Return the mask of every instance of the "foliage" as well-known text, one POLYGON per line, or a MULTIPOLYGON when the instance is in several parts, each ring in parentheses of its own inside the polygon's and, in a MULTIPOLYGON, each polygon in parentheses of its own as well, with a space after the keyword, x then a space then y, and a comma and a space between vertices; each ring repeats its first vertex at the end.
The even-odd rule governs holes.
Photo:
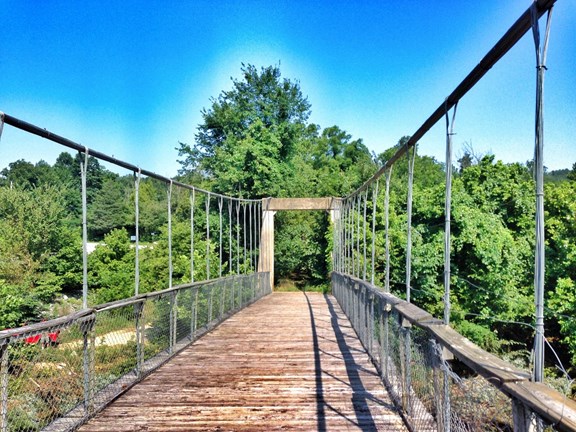
POLYGON ((563 344, 567 345, 572 357, 572 365, 576 364, 576 321, 575 317, 576 307, 576 283, 570 278, 559 278, 554 291, 549 291, 549 306, 555 313, 555 317, 558 321, 563 336, 562 339, 563 344))
POLYGON ((89 226, 92 238, 100 238, 106 233, 114 229, 131 226, 134 224, 133 205, 130 206, 129 197, 129 189, 115 178, 109 178, 104 181, 102 187, 95 195, 92 204, 89 208, 87 219, 90 221, 89 226))
POLYGON ((572 166, 572 168, 568 174, 567 172, 567 179, 573 182, 576 181, 576 161, 572 166))
POLYGON ((0 328, 17 326, 28 320, 37 320, 45 307, 62 288, 69 288, 76 278, 77 270, 74 260, 69 261, 67 255, 73 246, 76 233, 68 227, 63 199, 56 188, 48 185, 42 185, 32 188, 0 187, 0 273, 2 300, 0 308, 5 309, 0 316, 0 328))
POLYGON ((91 304, 98 304, 132 296, 134 293, 134 271, 135 253, 130 244, 130 239, 128 233, 125 229, 115 229, 104 237, 104 243, 97 246, 94 252, 90 254, 88 266, 89 270, 89 280, 91 291, 95 297, 91 304))
MULTIPOLYGON (((346 196, 363 183, 400 148, 406 145, 408 135, 379 155, 371 154, 362 141, 335 125, 323 129, 309 120, 311 106, 297 82, 282 77, 278 65, 258 69, 251 65, 242 65, 240 79, 232 79, 232 87, 209 102, 193 144, 179 143, 180 180, 211 190, 245 198, 346 196)), ((478 154, 467 144, 454 169, 452 202, 451 321, 458 330, 491 351, 530 350, 533 338, 534 186, 530 164, 504 164, 491 155, 478 154)), ((62 153, 53 166, 41 161, 35 164, 19 159, 0 172, 0 329, 50 316, 47 306, 59 293, 78 294, 82 280, 80 168, 85 156, 62 153)), ((135 190, 134 177, 112 174, 91 157, 88 161, 88 224, 90 240, 103 240, 89 258, 89 286, 91 305, 133 295, 136 251, 130 237, 135 233, 134 206, 135 190)), ((547 173, 545 186, 547 322, 549 341, 576 362, 575 320, 576 312, 576 163, 571 169, 547 173)), ((416 154, 414 165, 411 301, 439 317, 443 312, 444 185, 445 165, 431 157, 416 154)), ((205 195, 195 195, 195 230, 193 239, 190 232, 191 192, 174 188, 171 195, 173 285, 218 276, 220 258, 225 273, 250 271, 242 262, 244 232, 232 228, 225 208, 223 238, 233 242, 223 241, 221 258, 217 230, 216 199, 211 204, 212 211, 206 219, 205 195), (208 223, 213 235, 205 239, 208 223), (190 246, 193 240, 194 249, 191 263, 190 246)), ((277 213, 276 218, 276 275, 280 279, 294 278, 305 286, 326 284, 333 245, 328 215, 320 213, 277 213)), ((139 189, 140 293, 165 289, 169 284, 167 185, 154 179, 142 178, 139 189)), ((407 220, 406 210, 408 159, 403 157, 394 164, 390 189, 390 281, 393 292, 405 296, 407 220)), ((386 270, 384 223, 384 183, 381 178, 376 207, 376 237, 367 232, 367 243, 375 242, 375 283, 383 285, 386 270)), ((368 213, 373 207, 371 196, 367 201, 368 213)))
POLYGON ((546 247, 546 258, 547 262, 545 286, 548 290, 548 304, 550 308, 546 314, 551 323, 557 323, 560 328, 560 339, 564 347, 568 349, 572 358, 572 364, 576 366, 576 320, 575 282, 576 278, 576 203, 573 198, 576 194, 576 182, 572 181, 547 184, 545 188, 546 210, 545 236, 547 240, 546 247))
POLYGON ((243 80, 233 80, 233 90, 222 92, 217 99, 213 99, 211 108, 202 112, 203 122, 198 128, 195 146, 180 143, 179 155, 185 158, 180 161, 182 165, 181 175, 193 170, 199 170, 209 177, 219 179, 214 188, 220 192, 237 194, 246 197, 282 196, 282 184, 293 174, 290 170, 290 162, 297 150, 298 138, 308 117, 310 105, 301 93, 298 83, 293 83, 286 79, 282 80, 279 67, 262 68, 260 72, 252 65, 242 65, 243 80))
MULTIPOLYGON (((453 179, 452 205, 451 290, 451 322, 464 334, 489 350, 507 350, 509 346, 501 342, 508 340, 519 340, 530 346, 533 335, 528 326, 519 326, 510 322, 517 321, 530 323, 533 312, 533 228, 534 212, 533 183, 525 167, 517 164, 506 165, 489 155, 463 170, 461 174, 453 179)), ((443 287, 444 187, 442 165, 430 159, 417 156, 415 164, 416 170, 413 202, 412 291, 412 301, 437 316, 443 316, 443 287)), ((399 295, 404 296, 406 228, 406 166, 401 160, 394 167, 390 198, 391 286, 399 295)), ((381 275, 385 275, 383 221, 379 220, 376 270, 381 275)), ((383 196, 377 205, 383 208, 383 196)))
MULTIPOLYGON (((232 90, 222 92, 217 99, 212 99, 210 109, 202 111, 203 121, 199 126, 195 145, 180 143, 179 150, 182 176, 200 178, 208 182, 213 190, 246 198, 312 196, 340 196, 349 193, 372 175, 376 167, 371 154, 361 140, 352 140, 351 136, 335 125, 321 131, 319 126, 307 123, 310 112, 310 105, 300 89, 299 83, 282 78, 279 67, 272 66, 259 70, 251 65, 242 65, 242 79, 234 80, 232 90)), ((318 284, 326 280, 326 267, 324 234, 327 228, 326 216, 280 215, 276 216, 276 253, 277 273, 279 277, 298 274, 318 284)))

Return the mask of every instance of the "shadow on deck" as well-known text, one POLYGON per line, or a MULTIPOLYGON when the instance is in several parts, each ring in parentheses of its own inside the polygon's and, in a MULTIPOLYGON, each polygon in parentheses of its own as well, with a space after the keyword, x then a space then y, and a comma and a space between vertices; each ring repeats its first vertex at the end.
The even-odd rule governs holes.
POLYGON ((242 430, 259 431, 283 430, 328 431, 338 430, 387 431, 406 430, 375 370, 350 324, 333 297, 315 293, 274 293, 233 316, 214 330, 197 341, 151 375, 124 394, 79 430, 84 431, 165 431, 177 430, 228 431, 242 430))

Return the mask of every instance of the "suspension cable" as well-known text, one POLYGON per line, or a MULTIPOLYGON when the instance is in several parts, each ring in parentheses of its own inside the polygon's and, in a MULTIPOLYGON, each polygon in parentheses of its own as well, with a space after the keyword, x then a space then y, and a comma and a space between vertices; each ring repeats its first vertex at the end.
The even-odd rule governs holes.
POLYGON ((239 217, 240 209, 240 203, 238 200, 236 203, 236 244, 237 248, 236 259, 236 274, 240 274, 240 215, 239 217))
POLYGON ((139 261, 139 197, 139 193, 141 177, 141 170, 139 169, 137 173, 134 174, 135 194, 135 295, 137 296, 139 293, 140 278, 139 261))
POLYGON ((244 257, 243 264, 244 270, 244 274, 248 273, 247 272, 246 261, 247 263, 247 245, 246 218, 246 203, 242 202, 243 223, 242 227, 243 231, 243 237, 244 257))
POLYGON ((263 214, 262 205, 262 201, 261 201, 257 204, 258 226, 258 240, 257 244, 258 246, 257 259, 256 261, 258 266, 256 271, 260 272, 261 270, 260 265, 260 261, 262 254, 262 222, 263 214))
POLYGON ((209 192, 206 196, 205 204, 206 218, 206 280, 210 280, 210 223, 209 219, 210 205, 210 200, 211 196, 209 192))
POLYGON ((372 221, 372 246, 371 253, 372 251, 371 260, 371 284, 374 285, 375 281, 375 251, 376 223, 377 203, 379 184, 379 179, 377 179, 375 184, 375 188, 373 190, 373 198, 372 221))
POLYGON ((87 171, 89 159, 89 149, 85 147, 84 154, 84 163, 80 162, 81 174, 81 184, 82 206, 82 228, 83 250, 83 307, 85 310, 88 306, 88 302, 87 298, 88 294, 88 256, 87 245, 88 241, 87 228, 87 171))
POLYGON ((249 249, 250 255, 249 253, 250 258, 249 265, 249 272, 252 271, 253 259, 253 249, 252 251, 253 242, 252 233, 253 235, 252 224, 252 218, 253 214, 252 207, 252 203, 248 203, 249 217, 249 222, 248 220, 249 226, 249 249))
POLYGON ((222 216, 223 198, 219 197, 218 205, 219 209, 219 277, 222 277, 222 254, 223 250, 222 243, 222 235, 223 231, 222 222, 222 216))
POLYGON ((450 262, 451 240, 451 198, 452 176, 452 141, 453 131, 458 102, 455 102, 452 116, 452 120, 450 121, 448 105, 446 102, 446 110, 445 114, 446 122, 446 176, 445 199, 445 225, 444 248, 444 324, 449 325, 450 321, 450 312, 451 308, 450 299, 450 262))
POLYGON ((411 299, 411 275, 412 253, 412 212, 413 190, 414 163, 416 158, 417 146, 412 147, 412 157, 410 157, 410 150, 407 150, 408 170, 408 181, 407 204, 407 234, 406 257, 406 301, 410 303, 411 299))
POLYGON ((392 171, 393 166, 390 166, 387 172, 386 178, 385 197, 385 263, 386 267, 385 278, 385 283, 384 292, 390 292, 390 256, 389 223, 389 213, 390 183, 392 171))
POLYGON ((172 213, 171 209, 172 189, 173 185, 172 180, 169 185, 167 194, 168 198, 168 243, 169 265, 169 288, 172 288, 173 280, 173 271, 172 248, 172 213))
POLYGON ((351 198, 349 206, 348 229, 348 274, 354 274, 355 268, 354 264, 353 245, 353 228, 354 224, 353 223, 354 219, 355 207, 355 200, 351 198))
POLYGON ((195 232, 194 219, 195 197, 195 189, 192 189, 190 195, 190 225, 191 231, 190 254, 190 264, 191 282, 195 282, 194 272, 195 268, 194 267, 194 238, 195 232))
POLYGON ((358 209, 356 229, 356 245, 357 267, 357 273, 354 275, 360 279, 361 265, 360 242, 361 235, 360 232, 361 205, 361 194, 357 194, 357 205, 358 209))
POLYGON ((363 278, 364 282, 366 280, 367 270, 367 208, 368 192, 368 188, 364 195, 363 221, 363 278))
POLYGON ((229 263, 229 274, 232 274, 233 251, 232 248, 232 232, 233 228, 232 213, 232 200, 228 200, 228 211, 229 219, 228 217, 229 224, 228 222, 229 228, 229 255, 228 259, 229 263))
POLYGON ((535 132, 535 154, 534 158, 536 189, 536 218, 535 229, 536 233, 535 258, 535 275, 534 279, 535 293, 535 314, 536 328, 534 346, 534 364, 533 379, 537 382, 543 381, 544 375, 544 292, 545 258, 544 206, 543 151, 544 140, 543 129, 544 124, 543 117, 544 100, 543 100, 545 71, 551 20, 552 6, 548 11, 543 47, 541 45, 538 18, 538 13, 535 2, 531 8, 531 22, 536 58, 537 76, 536 97, 535 132))

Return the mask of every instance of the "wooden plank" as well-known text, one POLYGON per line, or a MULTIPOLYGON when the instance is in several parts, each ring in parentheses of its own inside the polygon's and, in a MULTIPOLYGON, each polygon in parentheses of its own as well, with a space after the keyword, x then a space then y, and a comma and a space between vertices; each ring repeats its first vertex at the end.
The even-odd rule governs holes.
POLYGON ((325 198, 270 198, 264 200, 264 209, 269 211, 290 210, 330 210, 339 208, 340 200, 339 198, 323 197, 325 198))
POLYGON ((554 425, 555 430, 564 431, 576 431, 576 402, 564 396, 542 383, 526 381, 527 382, 507 383, 502 387, 503 391, 516 398, 532 410, 537 410, 542 413, 545 420, 554 425))
POLYGON ((473 370, 479 373, 495 386, 500 387, 503 383, 512 382, 525 381, 530 378, 529 373, 514 368, 514 366, 498 357, 483 350, 472 342, 458 333, 450 327, 445 325, 433 325, 421 324, 425 327, 450 351, 460 360, 473 370))
POLYGON ((377 373, 347 320, 333 297, 315 293, 274 293, 233 316, 209 334, 203 337, 111 404, 95 418, 80 428, 81 431, 226 431, 323 430, 338 431, 407 430, 381 383, 377 373))

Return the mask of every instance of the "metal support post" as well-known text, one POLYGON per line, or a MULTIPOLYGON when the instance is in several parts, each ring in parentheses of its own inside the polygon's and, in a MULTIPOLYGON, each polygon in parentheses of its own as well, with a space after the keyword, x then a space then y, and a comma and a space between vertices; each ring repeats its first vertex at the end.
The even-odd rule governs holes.
POLYGON ((371 282, 374 286, 375 280, 375 250, 376 228, 376 224, 377 202, 379 185, 379 181, 377 179, 375 187, 373 191, 373 199, 372 222, 372 246, 371 253, 372 251, 371 258, 371 282))
POLYGON ((392 171, 392 165, 387 172, 386 178, 385 199, 385 262, 386 268, 385 277, 384 292, 390 292, 390 256, 389 223, 389 215, 390 183, 392 171))
POLYGON ((82 323, 84 327, 83 332, 83 373, 84 395, 84 407, 85 415, 91 415, 94 410, 94 390, 93 386, 94 382, 95 358, 95 331, 94 331, 96 316, 92 316, 82 323))
POLYGON ((194 221, 195 194, 195 190, 193 188, 190 195, 190 230, 191 234, 190 251, 190 282, 194 282, 195 278, 194 273, 195 270, 194 265, 194 238, 195 234, 194 221))
POLYGON ((198 305, 199 289, 200 288, 196 288, 194 293, 193 314, 191 326, 192 326, 192 334, 194 337, 197 327, 198 305))
POLYGON ((403 347, 401 347, 402 371, 402 377, 403 393, 402 397, 403 407, 408 416, 412 416, 411 389, 412 376, 411 373, 411 325, 409 321, 403 318, 402 317, 401 333, 403 340, 403 347))
POLYGON ((232 285, 232 310, 235 310, 236 308, 236 276, 233 276, 232 285))
POLYGON ((448 113, 448 107, 445 114, 446 120, 446 175, 445 198, 445 226, 444 249, 444 324, 449 325, 450 321, 450 312, 451 308, 450 301, 450 282, 451 274, 450 263, 451 241, 451 198, 452 176, 452 143, 453 129, 458 102, 455 103, 451 123, 448 113))
POLYGON ((445 363, 443 349, 441 345, 433 339, 430 340, 433 362, 433 381, 435 401, 437 416, 437 424, 438 432, 450 432, 451 426, 450 385, 450 377, 445 363))
POLYGON ((219 213, 219 278, 223 277, 222 276, 222 271, 223 251, 223 244, 222 240, 223 232, 222 211, 223 205, 223 198, 219 197, 218 203, 219 213))
POLYGON ((5 339, 0 346, 0 432, 8 432, 8 387, 9 375, 8 371, 9 361, 9 355, 8 348, 9 344, 5 339))
POLYGON ((210 223, 209 219, 210 205, 210 198, 211 196, 209 192, 206 196, 205 206, 206 216, 206 276, 205 280, 209 280, 211 276, 210 267, 210 223))
POLYGON ((173 355, 176 342, 176 332, 177 310, 177 292, 172 292, 170 296, 169 332, 169 353, 173 355))
POLYGON ((543 125, 543 98, 544 78, 546 67, 546 60, 552 8, 548 12, 543 47, 540 47, 540 35, 539 31, 537 5, 533 3, 531 9, 531 21, 536 52, 537 74, 536 97, 535 142, 534 162, 536 186, 536 222, 535 233, 536 237, 535 256, 535 276, 534 280, 535 292, 535 329, 534 354, 534 366, 533 377, 535 382, 542 382, 544 377, 544 293, 545 259, 544 204, 544 183, 543 146, 544 142, 543 125))
POLYGON ((375 300, 375 296, 372 292, 370 295, 370 309, 369 332, 369 347, 368 347, 371 358, 375 358, 373 351, 374 335, 375 310, 374 304, 375 300))
POLYGON ((390 327, 389 323, 389 319, 391 307, 388 303, 384 303, 384 352, 385 356, 384 369, 384 374, 386 379, 389 380, 389 362, 390 356, 389 327, 390 327))
POLYGON ((142 371, 144 356, 144 335, 145 325, 143 317, 144 302, 134 304, 135 323, 136 333, 136 374, 139 379, 142 375, 142 371))
POLYGON ((416 154, 416 145, 413 149, 413 154, 411 159, 410 156, 410 149, 407 150, 408 164, 408 183, 407 206, 407 236, 406 259, 406 301, 411 302, 411 275, 412 253, 412 207, 413 183, 414 165, 416 154))
POLYGON ((87 171, 89 159, 89 151, 87 147, 84 149, 85 157, 83 164, 81 161, 80 171, 81 171, 82 219, 82 233, 83 255, 83 277, 82 306, 84 310, 88 307, 88 302, 87 298, 88 294, 88 252, 87 245, 88 241, 87 226, 87 171))
POLYGON ((356 277, 361 278, 361 256, 360 249, 361 227, 360 221, 361 211, 361 196, 359 193, 357 197, 358 212, 357 216, 356 239, 356 262, 357 260, 356 267, 357 271, 355 274, 356 277))
POLYGON ((208 317, 207 326, 212 322, 213 304, 213 285, 209 285, 208 287, 210 292, 209 298, 208 313, 208 317))
POLYGON ((363 218, 363 266, 362 279, 366 282, 367 272, 367 211, 368 189, 364 195, 363 218))
POLYGON ((225 281, 219 281, 220 291, 220 303, 219 320, 221 320, 224 314, 225 291, 225 290, 227 282, 225 281))
POLYGON ((171 180, 169 186, 167 193, 167 197, 168 227, 168 261, 169 279, 168 283, 170 288, 172 288, 173 278, 173 268, 172 245, 172 211, 171 207, 172 189, 173 183, 171 180))
POLYGON ((135 225, 135 287, 134 294, 136 297, 139 293, 140 276, 139 263, 139 203, 139 193, 141 177, 141 172, 140 168, 137 174, 135 173, 135 225))

